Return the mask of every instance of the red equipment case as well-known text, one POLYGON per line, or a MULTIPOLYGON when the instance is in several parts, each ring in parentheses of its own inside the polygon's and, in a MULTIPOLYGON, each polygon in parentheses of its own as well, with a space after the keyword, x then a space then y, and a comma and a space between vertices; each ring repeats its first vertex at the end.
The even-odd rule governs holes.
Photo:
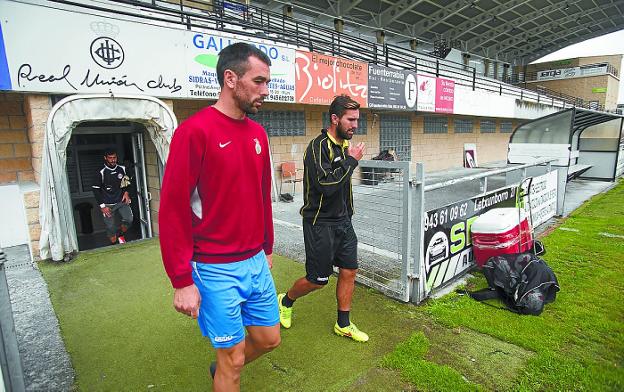
POLYGON ((473 223, 471 227, 471 235, 473 247, 473 253, 476 264, 480 268, 485 264, 490 257, 506 254, 520 253, 530 250, 533 242, 533 234, 528 215, 523 209, 515 208, 496 208, 486 212, 477 218, 473 223))

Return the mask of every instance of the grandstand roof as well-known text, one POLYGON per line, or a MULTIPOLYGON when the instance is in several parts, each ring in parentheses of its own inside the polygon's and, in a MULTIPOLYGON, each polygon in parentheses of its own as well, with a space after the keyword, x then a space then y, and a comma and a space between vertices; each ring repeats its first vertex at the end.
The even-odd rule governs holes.
POLYGON ((417 39, 422 47, 432 49, 436 41, 445 41, 460 50, 489 58, 518 63, 528 63, 569 45, 619 30, 624 29, 624 1, 619 0, 452 0, 254 0, 252 4, 276 11, 287 5, 292 5, 295 17, 333 27, 335 17, 345 20, 344 31, 374 37, 377 30, 384 30, 387 42, 404 45, 412 39, 417 39))

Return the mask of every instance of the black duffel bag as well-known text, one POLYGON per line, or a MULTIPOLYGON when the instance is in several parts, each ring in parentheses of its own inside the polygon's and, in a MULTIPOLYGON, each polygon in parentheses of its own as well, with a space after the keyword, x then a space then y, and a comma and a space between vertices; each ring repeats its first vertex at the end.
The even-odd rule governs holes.
POLYGON ((542 313, 544 305, 554 301, 557 293, 560 289, 556 276, 546 262, 531 252, 516 254, 508 254, 489 258, 483 267, 483 272, 487 280, 489 287, 485 289, 467 293, 473 298, 479 301, 495 298, 501 299, 509 310, 521 314, 538 315, 542 313))

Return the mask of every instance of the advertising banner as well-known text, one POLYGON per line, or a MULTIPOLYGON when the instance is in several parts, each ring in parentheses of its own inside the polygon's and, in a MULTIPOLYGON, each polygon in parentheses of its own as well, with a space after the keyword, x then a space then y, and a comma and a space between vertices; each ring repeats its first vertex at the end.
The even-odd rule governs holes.
POLYGON ((247 17, 248 9, 247 5, 225 1, 223 1, 223 11, 226 16, 232 16, 242 18, 247 17))
POLYGON ((163 47, 163 42, 183 42, 184 31, 146 25, 117 20, 111 21, 103 17, 14 2, 5 2, 3 6, 2 31, 11 90, 56 93, 123 93, 173 97, 183 97, 183 73, 179 63, 184 54, 182 46, 163 47))
POLYGON ((295 102, 295 81, 294 66, 295 50, 245 38, 234 36, 217 35, 204 33, 194 33, 190 32, 186 35, 188 46, 186 53, 186 62, 188 86, 188 95, 192 97, 217 99, 220 88, 217 78, 216 69, 218 55, 223 48, 235 42, 246 42, 254 45, 264 52, 271 59, 271 81, 269 85, 269 95, 266 100, 272 102, 295 102))
POLYGON ((349 95, 363 107, 367 107, 368 89, 368 64, 310 52, 296 51, 295 70, 297 103, 329 105, 336 95, 345 94, 349 95))
POLYGON ((439 78, 419 74, 417 77, 418 88, 417 111, 444 113, 454 114, 454 102, 455 82, 449 79, 439 78))
POLYGON ((516 117, 525 118, 516 114, 516 110, 520 107, 516 104, 515 97, 502 95, 504 96, 495 95, 488 92, 478 90, 474 91, 468 86, 455 85, 454 104, 454 114, 459 114, 475 116, 512 118, 516 117))
POLYGON ((3 6, 3 17, 0 25, 3 45, 0 45, 0 85, 6 90, 67 94, 90 93, 142 94, 170 98, 203 98, 216 99, 220 90, 216 76, 216 64, 220 50, 231 43, 241 41, 251 43, 267 54, 272 62, 269 101, 295 102, 294 50, 230 34, 214 35, 72 12, 17 2, 6 2, 3 6), (45 45, 40 44, 45 36, 45 45), (71 49, 66 48, 71 42, 71 49), (3 57, 6 65, 2 66, 3 57))
POLYGON ((436 78, 434 77, 422 75, 417 75, 418 90, 417 107, 417 111, 435 112, 436 96, 436 78))
POLYGON ((368 74, 368 107, 373 108, 380 108, 398 110, 416 110, 417 92, 416 74, 410 71, 392 69, 370 64, 368 74))
POLYGON ((581 76, 581 67, 574 67, 572 68, 564 68, 552 70, 545 70, 537 72, 537 80, 539 81, 548 80, 552 80, 570 78, 581 76))
POLYGON ((436 93, 435 112, 440 113, 448 113, 452 114, 454 111, 454 88, 455 82, 452 80, 441 78, 436 78, 436 93))
POLYGON ((533 178, 531 182, 530 193, 531 216, 533 227, 536 227, 545 222, 556 214, 557 204, 557 171, 554 170, 546 174, 533 178))
MULTIPOLYGON (((462 201, 440 208, 428 211, 425 218, 423 242, 426 284, 426 293, 445 284, 460 275, 472 266, 473 260, 471 237, 471 226, 476 218, 490 209, 516 206, 516 196, 519 186, 511 186, 487 194, 462 201)), ((556 214, 557 198, 557 170, 532 178, 529 195, 532 227, 535 228, 556 214)), ((528 182, 524 181, 522 185, 525 193, 528 182)))
POLYGON ((462 201, 433 210, 427 212, 425 219, 423 241, 426 284, 425 290, 427 295, 432 290, 443 285, 464 272, 473 265, 473 258, 470 232, 470 228, 475 219, 483 213, 493 208, 506 207, 514 207, 517 187, 508 187, 485 195, 462 201))

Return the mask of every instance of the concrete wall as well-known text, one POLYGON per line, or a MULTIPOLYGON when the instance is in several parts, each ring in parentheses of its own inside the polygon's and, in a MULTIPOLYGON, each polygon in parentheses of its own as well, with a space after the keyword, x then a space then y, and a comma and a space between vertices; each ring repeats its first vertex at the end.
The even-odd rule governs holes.
POLYGON ((148 135, 144 133, 144 142, 146 171, 148 190, 151 196, 151 199, 149 203, 150 209, 150 214, 152 225, 153 235, 157 236, 159 232, 158 217, 161 184, 158 163, 159 159, 154 145, 148 135))
POLYGON ((34 187, 25 190, 22 194, 23 198, 29 235, 29 243, 31 254, 34 260, 39 260, 39 243, 41 231, 41 225, 39 219, 39 211, 40 193, 38 188, 34 187))
POLYGON ((500 133, 500 121, 511 121, 514 128, 520 123, 516 120, 506 119, 500 120, 496 118, 496 133, 481 133, 480 126, 480 118, 467 116, 447 116, 449 121, 448 134, 436 134, 424 133, 424 115, 415 115, 412 124, 412 162, 423 162, 426 172, 443 170, 453 167, 463 167, 463 154, 464 143, 475 143, 477 147, 478 164, 507 159, 507 149, 510 133, 500 133), (459 118, 464 119, 473 119, 473 133, 455 133, 454 120, 459 118))
POLYGON ((616 109, 618 103, 620 80, 613 77, 609 77, 607 81, 607 92, 603 94, 605 94, 605 108, 611 110, 616 109))
POLYGON ((46 124, 52 108, 51 98, 47 95, 25 95, 25 106, 29 140, 31 144, 32 166, 34 174, 34 181, 38 184, 40 180, 41 167, 42 163, 42 154, 46 128, 46 124))
POLYGON ((31 253, 36 261, 39 259, 39 242, 41 231, 41 226, 39 220, 39 187, 42 162, 42 154, 45 136, 46 123, 52 108, 51 100, 48 95, 25 95, 25 108, 27 125, 31 151, 31 158, 34 180, 34 184, 23 189, 27 190, 23 193, 30 238, 30 243, 31 253))
POLYGON ((531 82, 531 84, 542 86, 558 92, 583 99, 587 101, 598 101, 608 109, 615 109, 617 102, 619 84, 619 80, 610 75, 594 76, 544 81, 531 82), (607 88, 607 93, 596 93, 591 91, 595 88, 607 88))
POLYGON ((41 227, 39 220, 39 189, 38 185, 41 171, 41 161, 45 130, 45 124, 51 108, 49 96, 45 95, 30 95, 11 93, 0 93, 0 185, 14 183, 18 185, 23 202, 29 243, 33 257, 38 260, 41 227))

